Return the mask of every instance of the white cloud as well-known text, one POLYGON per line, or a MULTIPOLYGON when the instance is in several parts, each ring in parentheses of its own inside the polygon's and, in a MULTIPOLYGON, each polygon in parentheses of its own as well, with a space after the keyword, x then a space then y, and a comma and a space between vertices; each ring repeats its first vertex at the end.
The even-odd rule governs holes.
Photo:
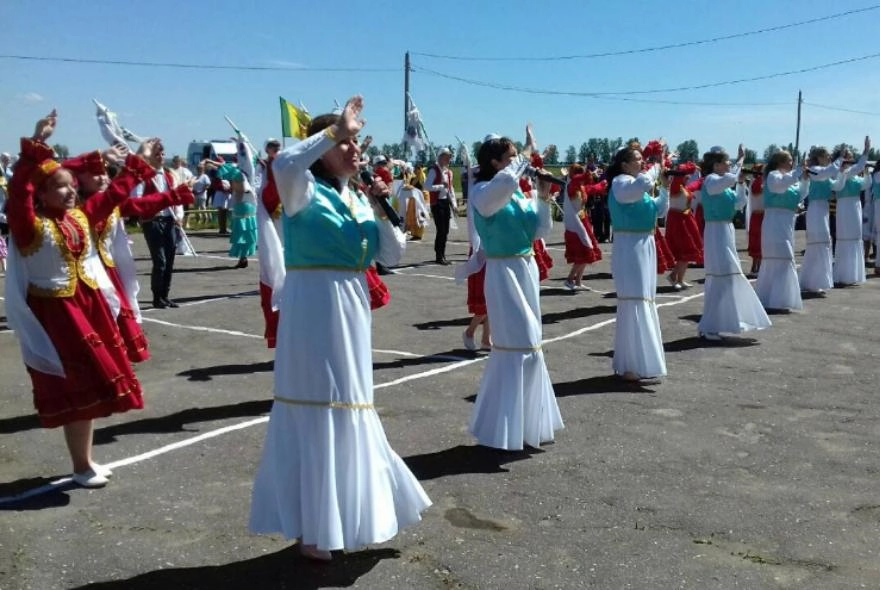
POLYGON ((36 92, 29 92, 24 94, 19 95, 21 99, 25 102, 30 103, 35 103, 44 101, 44 97, 36 92))

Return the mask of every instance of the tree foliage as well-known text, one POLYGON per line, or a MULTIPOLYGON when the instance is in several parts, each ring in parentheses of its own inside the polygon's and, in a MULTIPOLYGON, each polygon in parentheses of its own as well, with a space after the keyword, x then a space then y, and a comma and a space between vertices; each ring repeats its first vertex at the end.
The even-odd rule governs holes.
POLYGON ((676 151, 679 156, 679 161, 684 162, 698 162, 701 158, 697 142, 693 139, 690 139, 683 142, 677 146, 676 151))

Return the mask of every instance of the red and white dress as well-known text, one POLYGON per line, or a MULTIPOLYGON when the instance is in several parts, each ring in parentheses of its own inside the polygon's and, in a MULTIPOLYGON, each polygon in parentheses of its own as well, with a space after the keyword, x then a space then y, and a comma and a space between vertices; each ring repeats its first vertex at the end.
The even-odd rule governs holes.
POLYGON ((586 184, 589 173, 572 176, 568 186, 568 192, 563 208, 565 232, 564 233, 566 262, 570 264, 591 264, 603 259, 599 243, 595 236, 590 218, 585 212, 584 205, 589 197, 601 194, 607 190, 607 183, 586 184))
MULTIPOLYGON (((128 192, 106 192, 83 204, 81 208, 55 211, 37 211, 34 202, 35 189, 30 177, 52 157, 52 149, 23 138, 21 158, 11 184, 7 212, 12 237, 7 297, 10 324, 19 334, 23 356, 33 384, 34 403, 42 426, 51 428, 82 420, 92 419, 143 407, 142 390, 130 364, 113 312, 107 302, 117 296, 98 255, 91 232, 94 223, 108 218, 115 207, 128 197, 128 192)), ((137 177, 137 171, 129 169, 125 173, 137 177)))
POLYGON ((665 237, 674 262, 685 261, 699 265, 703 265, 703 239, 691 207, 693 197, 680 183, 673 182, 670 192, 670 208, 666 218, 665 231, 665 237))

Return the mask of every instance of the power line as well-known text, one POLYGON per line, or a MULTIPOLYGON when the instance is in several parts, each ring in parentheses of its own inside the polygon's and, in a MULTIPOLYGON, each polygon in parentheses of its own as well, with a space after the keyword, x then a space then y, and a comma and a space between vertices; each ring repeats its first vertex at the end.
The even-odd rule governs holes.
MULTIPOLYGON (((645 94, 654 94, 698 90, 765 80, 810 72, 880 57, 880 52, 864 56, 788 71, 752 77, 680 87, 657 89, 589 92, 539 89, 477 80, 451 75, 420 67, 414 67, 413 70, 473 85, 531 94, 587 97, 596 98, 613 96, 620 100, 626 99, 622 95, 645 94)), ((663 102, 653 100, 649 102, 663 102)), ((625 100, 636 100, 629 98, 625 100)))
POLYGON ((857 110, 814 103, 803 101, 803 105, 811 106, 824 109, 865 115, 872 116, 880 116, 880 113, 863 111, 857 110))
POLYGON ((82 64, 122 65, 129 66, 156 67, 213 70, 262 71, 313 72, 399 72, 400 68, 362 68, 340 67, 306 67, 284 66, 242 66, 156 62, 76 58, 37 56, 10 55, 0 55, 0 59, 6 59, 47 62, 62 62, 82 64))
POLYGON ((601 58, 655 52, 678 48, 695 46, 779 31, 875 10, 880 9, 880 5, 873 5, 868 7, 852 10, 798 22, 705 39, 652 47, 587 54, 544 57, 524 56, 516 57, 455 56, 417 52, 410 52, 414 55, 437 59, 464 61, 492 61, 496 62, 511 61, 531 61, 535 62, 601 58))

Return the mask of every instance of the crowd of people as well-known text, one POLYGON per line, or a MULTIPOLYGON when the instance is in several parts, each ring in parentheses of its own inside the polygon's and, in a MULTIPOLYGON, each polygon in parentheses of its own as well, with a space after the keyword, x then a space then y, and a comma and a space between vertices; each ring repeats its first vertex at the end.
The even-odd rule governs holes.
MULTIPOLYGON (((299 541, 302 554, 317 560, 331 560, 331 551, 387 541, 432 504, 416 478, 389 445, 373 403, 371 311, 388 303, 390 295, 376 268, 391 270, 400 261, 408 239, 419 240, 430 217, 435 225, 435 264, 447 266, 446 240, 459 207, 448 149, 424 170, 380 156, 368 163, 362 158, 363 98, 354 96, 339 113, 319 116, 310 121, 307 138, 283 150, 277 140, 266 141, 266 159, 258 159, 248 138, 238 134, 238 163, 205 160, 195 175, 166 169, 162 141, 149 139, 134 153, 122 144, 59 162, 47 143, 59 120, 55 112, 37 122, 33 136, 21 140, 20 156, 11 174, 7 154, 0 157, 7 200, 3 208, 10 235, 6 303, 10 326, 16 330, 42 426, 63 428, 76 484, 103 487, 112 474, 92 458, 94 419, 143 407, 142 391, 131 365, 149 358, 148 344, 140 325, 137 278, 123 218, 139 218, 152 261, 151 287, 154 308, 176 308, 169 294, 183 207, 206 204, 209 184, 225 195, 232 218, 221 221, 221 232, 231 229, 230 254, 242 268, 256 252, 260 262, 260 295, 267 345, 275 350, 273 405, 252 499, 249 528, 256 533, 279 533, 299 541)), ((602 259, 601 242, 612 240, 611 266, 617 302, 612 370, 623 380, 649 383, 667 375, 656 297, 658 276, 666 274, 674 290, 686 289, 685 273, 693 264, 706 268, 705 298, 698 334, 706 340, 771 327, 767 309, 801 309, 801 291, 821 294, 835 286, 865 282, 865 260, 880 231, 880 172, 866 173, 866 158, 814 148, 802 167, 782 150, 763 165, 744 170, 742 145, 733 160, 722 147, 711 148, 699 162, 676 162, 662 141, 624 146, 606 166, 576 165, 556 176, 547 171, 530 126, 521 152, 510 138, 487 135, 461 183, 466 205, 470 253, 455 275, 467 288, 467 309, 474 316, 462 337, 466 349, 490 348, 469 428, 480 445, 511 451, 552 441, 563 424, 543 355, 539 286, 554 263, 543 242, 552 227, 555 208, 563 213, 567 290, 589 291, 583 280, 587 268, 602 259), (757 278, 754 289, 741 268, 732 220, 743 207, 748 213, 749 252, 757 278), (795 215, 807 204, 807 251, 799 274, 794 259, 795 215), (829 201, 836 197, 836 245, 832 239, 829 201)))

